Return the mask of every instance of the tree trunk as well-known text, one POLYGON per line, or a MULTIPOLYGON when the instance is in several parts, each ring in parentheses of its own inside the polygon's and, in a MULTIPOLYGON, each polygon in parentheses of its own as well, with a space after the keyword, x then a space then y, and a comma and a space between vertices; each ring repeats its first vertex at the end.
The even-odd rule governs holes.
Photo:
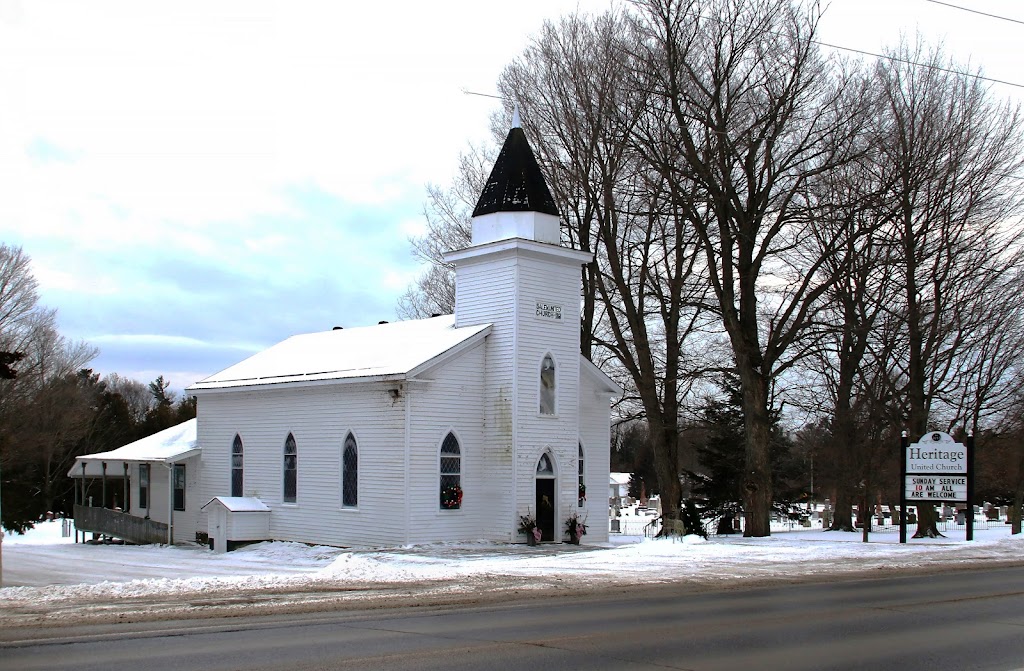
POLYGON ((934 538, 945 537, 937 530, 938 515, 933 505, 927 504, 917 506, 917 512, 918 518, 917 529, 912 538, 934 538))
POLYGON ((747 444, 743 488, 744 516, 745 520, 744 537, 762 537, 770 535, 770 515, 773 498, 772 493, 770 453, 771 424, 767 406, 767 384, 761 376, 755 374, 747 367, 746 375, 742 370, 744 414, 747 444))
POLYGON ((837 487, 836 500, 834 507, 832 522, 828 530, 853 532, 856 530, 854 526, 852 512, 853 497, 851 492, 847 487, 837 487))
POLYGON ((842 373, 837 396, 832 434, 832 443, 835 465, 836 500, 833 518, 830 530, 855 532, 852 516, 852 508, 855 487, 853 450, 855 441, 852 437, 854 433, 853 420, 850 409, 850 398, 852 394, 852 382, 844 385, 842 373))
POLYGON ((679 526, 675 523, 681 521, 682 490, 678 472, 678 429, 676 425, 663 421, 661 417, 647 419, 651 430, 652 447, 654 452, 655 469, 658 476, 662 511, 662 530, 658 535, 668 535, 679 526))
POLYGON ((1014 497, 1013 505, 1010 511, 1011 527, 1011 535, 1021 534, 1022 528, 1022 513, 1024 513, 1024 446, 1018 445, 1019 459, 1018 464, 1017 479, 1014 497))

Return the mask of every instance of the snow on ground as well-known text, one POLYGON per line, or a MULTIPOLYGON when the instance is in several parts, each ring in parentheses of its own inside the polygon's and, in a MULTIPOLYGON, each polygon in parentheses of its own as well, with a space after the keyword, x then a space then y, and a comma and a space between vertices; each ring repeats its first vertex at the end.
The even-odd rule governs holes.
POLYGON ((634 536, 613 536, 611 543, 599 546, 543 545, 536 547, 481 542, 424 545, 385 549, 345 549, 286 542, 261 542, 221 555, 201 546, 134 546, 77 544, 61 534, 61 521, 45 522, 23 536, 7 534, 3 544, 3 587, 0 591, 0 606, 55 605, 135 597, 162 597, 292 591, 339 590, 391 585, 434 584, 438 590, 473 590, 473 586, 503 584, 516 589, 543 588, 557 583, 580 586, 645 584, 672 581, 720 584, 741 579, 798 578, 832 573, 963 565, 967 563, 1021 560, 1024 536, 1010 536, 1009 525, 994 523, 975 532, 975 540, 967 543, 964 531, 950 531, 944 539, 915 540, 900 546, 896 532, 872 533, 866 545, 859 534, 780 527, 768 538, 716 537, 708 541, 693 536, 680 540, 652 540, 634 536))

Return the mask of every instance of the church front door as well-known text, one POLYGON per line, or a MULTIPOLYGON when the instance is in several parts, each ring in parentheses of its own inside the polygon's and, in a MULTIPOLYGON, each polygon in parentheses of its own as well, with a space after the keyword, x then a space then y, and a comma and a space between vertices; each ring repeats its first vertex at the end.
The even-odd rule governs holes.
POLYGON ((536 478, 536 498, 537 524, 542 533, 541 541, 555 541, 555 508, 554 504, 555 498, 555 480, 551 478, 536 478))

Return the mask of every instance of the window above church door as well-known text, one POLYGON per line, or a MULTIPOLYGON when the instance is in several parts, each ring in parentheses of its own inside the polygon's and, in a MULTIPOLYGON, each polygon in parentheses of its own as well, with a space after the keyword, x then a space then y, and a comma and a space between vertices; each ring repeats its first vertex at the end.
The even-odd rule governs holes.
POLYGON ((554 476, 554 468, 553 463, 549 454, 545 451, 541 456, 537 463, 536 472, 537 476, 554 476))
POLYGON ((541 365, 540 376, 539 409, 540 414, 545 415, 556 415, 556 368, 554 360, 550 354, 546 354, 541 365))

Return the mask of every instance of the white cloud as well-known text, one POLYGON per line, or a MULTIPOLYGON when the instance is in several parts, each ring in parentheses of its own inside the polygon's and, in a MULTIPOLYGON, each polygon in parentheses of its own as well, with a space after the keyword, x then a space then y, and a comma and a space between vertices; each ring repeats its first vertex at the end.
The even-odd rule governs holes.
MULTIPOLYGON (((525 0, 509 6, 470 1, 366 3, 179 0, 172 3, 0 0, 0 185, 0 240, 26 247, 47 305, 57 308, 69 338, 98 338, 103 351, 96 368, 125 374, 200 370, 210 373, 237 361, 239 333, 255 348, 297 332, 394 318, 394 302, 419 270, 406 239, 424 230, 421 215, 426 182, 446 183, 468 141, 486 140, 493 100, 462 94, 463 89, 490 93, 502 68, 522 50, 543 20, 577 8, 599 11, 611 7, 610 0, 525 0), (157 340, 147 343, 102 339, 151 333, 157 340), (174 338, 190 338, 208 345, 202 356, 174 338)), ((1009 40, 1003 22, 983 21, 920 2, 896 5, 878 0, 834 0, 822 24, 829 41, 874 51, 900 27, 928 24, 929 36, 943 28, 960 55, 967 48, 992 76, 1016 78, 1017 39, 1009 40)), ((991 11, 1013 16, 1016 4, 1002 0, 991 11)))

